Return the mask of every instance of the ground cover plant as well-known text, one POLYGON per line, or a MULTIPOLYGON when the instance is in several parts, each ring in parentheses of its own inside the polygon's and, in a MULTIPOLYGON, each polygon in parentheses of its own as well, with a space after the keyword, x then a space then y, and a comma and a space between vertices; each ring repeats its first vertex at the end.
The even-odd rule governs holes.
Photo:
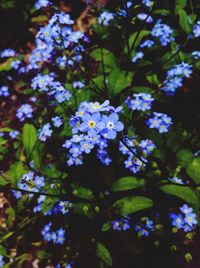
POLYGON ((2 12, 16 9, 23 22, 23 31, 19 34, 9 34, 9 30, 5 30, 6 34, 0 54, 0 119, 0 243, 0 267, 54 267, 58 268, 85 267, 89 268, 122 267, 199 267, 200 263, 199 252, 200 156, 200 97, 199 86, 200 52, 199 48, 200 26, 200 4, 195 0, 159 1, 144 0, 132 1, 123 0, 115 1, 61 1, 39 0, 27 3, 3 0, 0 4, 2 12))

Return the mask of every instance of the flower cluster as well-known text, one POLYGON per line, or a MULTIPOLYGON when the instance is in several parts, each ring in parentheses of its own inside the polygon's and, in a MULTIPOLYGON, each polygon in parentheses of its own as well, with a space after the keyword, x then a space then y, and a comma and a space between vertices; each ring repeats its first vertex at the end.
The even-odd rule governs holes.
POLYGON ((137 94, 133 94, 134 99, 132 99, 129 97, 127 98, 125 102, 130 109, 135 110, 143 111, 150 110, 152 106, 152 103, 154 99, 152 98, 151 94, 141 93, 137 94))
POLYGON ((13 49, 7 48, 9 49, 6 49, 0 53, 0 57, 2 58, 7 57, 12 57, 16 55, 16 53, 13 49))
POLYGON ((128 218, 123 218, 121 219, 112 221, 111 223, 112 225, 112 229, 114 230, 121 231, 125 231, 129 229, 130 229, 130 225, 129 220, 128 218))
POLYGON ((184 204, 180 209, 181 213, 178 214, 173 212, 171 213, 170 214, 170 218, 172 222, 172 226, 176 227, 176 228, 184 230, 184 232, 190 232, 194 230, 197 224, 197 219, 196 215, 193 211, 193 209, 186 204, 184 204))
POLYGON ((31 85, 33 89, 34 89, 38 88, 40 92, 45 92, 50 96, 54 96, 55 100, 60 103, 65 102, 63 101, 68 101, 71 97, 72 96, 69 90, 65 89, 60 82, 54 80, 55 74, 52 73, 48 75, 43 75, 39 74, 34 78, 32 79, 32 83, 31 85))
POLYGON ((167 76, 163 84, 165 85, 161 88, 161 89, 167 93, 169 95, 174 95, 174 92, 175 94, 177 88, 181 87, 183 84, 183 78, 186 77, 188 78, 192 72, 191 68, 192 66, 186 63, 182 62, 181 64, 176 65, 167 72, 167 76))
MULTIPOLYGON (((18 185, 18 188, 25 191, 38 192, 40 188, 44 187, 45 186, 44 177, 36 175, 36 177, 33 171, 31 171, 28 173, 23 175, 19 181, 17 187, 18 185)), ((13 192, 15 196, 17 199, 22 197, 23 196, 21 192, 13 190, 13 192)), ((33 195, 34 194, 29 194, 29 197, 32 197, 33 195)))
POLYGON ((59 229, 55 231, 51 231, 51 228, 52 224, 50 221, 49 223, 45 225, 41 232, 42 235, 44 239, 45 240, 50 242, 51 241, 55 244, 63 244, 65 241, 65 230, 63 228, 59 228, 59 229))
POLYGON ((105 149, 108 145, 106 140, 112 140, 116 138, 117 132, 121 132, 125 126, 120 121, 117 113, 121 111, 121 107, 115 108, 109 105, 109 101, 106 101, 102 104, 95 102, 96 103, 88 102, 82 102, 76 114, 76 115, 71 118, 70 123, 72 130, 73 136, 70 140, 66 140, 62 147, 69 149, 70 154, 67 163, 69 165, 75 164, 77 165, 82 164, 82 154, 84 153, 89 154, 96 144, 99 148, 98 154, 101 161, 107 154, 105 149))
MULTIPOLYGON (((44 212, 44 214, 45 216, 50 215, 55 215, 59 214, 66 215, 69 213, 69 209, 73 206, 72 205, 69 201, 59 201, 51 207, 47 212, 44 212)), ((40 212, 42 211, 42 207, 43 203, 46 199, 46 196, 42 195, 37 199, 37 203, 39 203, 33 208, 33 212, 40 212)))
POLYGON ((168 116, 166 114, 154 112, 153 115, 154 115, 153 117, 148 119, 146 122, 149 127, 150 128, 154 128, 158 130, 160 132, 158 133, 163 133, 168 132, 168 130, 170 126, 171 124, 172 126, 172 119, 168 116))
POLYGON ((121 140, 119 144, 119 149, 123 155, 127 155, 128 159, 124 161, 125 167, 129 169, 131 172, 136 173, 138 172, 145 167, 148 161, 147 158, 155 147, 154 143, 150 140, 142 140, 138 145, 136 139, 138 137, 133 137, 131 138, 127 136, 125 136, 123 143, 121 140))
POLYGON ((151 232, 153 232, 155 230, 154 223, 153 221, 146 217, 144 218, 142 218, 141 221, 140 225, 138 224, 135 225, 135 230, 138 232, 138 236, 149 236, 151 232))
POLYGON ((33 109, 31 105, 29 104, 23 104, 23 106, 22 104, 18 110, 17 109, 16 115, 18 119, 22 122, 27 118, 31 118, 33 117, 32 112, 33 114, 33 109))
POLYGON ((159 38, 160 42, 162 46, 167 46, 171 41, 175 40, 173 36, 172 37, 173 31, 168 25, 162 23, 161 20, 158 20, 154 26, 151 33, 152 35, 153 36, 159 38))

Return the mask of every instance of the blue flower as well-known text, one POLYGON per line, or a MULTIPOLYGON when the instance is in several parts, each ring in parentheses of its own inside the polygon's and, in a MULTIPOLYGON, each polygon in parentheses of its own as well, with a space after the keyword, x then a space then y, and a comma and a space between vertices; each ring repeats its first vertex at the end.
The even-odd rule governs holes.
POLYGON ((112 13, 105 11, 101 13, 98 19, 99 24, 103 24, 101 25, 106 26, 110 23, 108 22, 114 18, 114 15, 112 13))
POLYGON ((62 125, 63 125, 63 121, 62 121, 61 117, 57 116, 52 118, 53 124, 54 126, 58 128, 62 125))
POLYGON ((0 255, 0 267, 3 267, 5 263, 3 259, 3 257, 4 256, 0 255))
POLYGON ((45 177, 39 176, 35 176, 34 181, 37 188, 40 188, 44 186, 45 185, 44 178, 45 177))
POLYGON ((89 137, 90 136, 94 136, 98 133, 104 128, 104 124, 101 120, 101 116, 100 113, 94 113, 91 115, 88 113, 86 113, 82 118, 83 122, 80 126, 80 131, 84 132, 88 132, 89 137))
POLYGON ((114 230, 121 231, 125 231, 129 229, 130 229, 130 223, 128 218, 126 219, 125 217, 123 220, 123 218, 119 220, 115 220, 111 222, 112 224, 113 231, 114 230))
POLYGON ((152 23, 153 22, 153 18, 147 14, 145 13, 139 13, 137 16, 139 19, 148 23, 152 23))
POLYGON ((156 43, 152 40, 146 40, 140 44, 141 49, 142 48, 146 47, 150 48, 156 43))
POLYGON ((25 120, 27 118, 31 118, 33 117, 32 112, 33 114, 33 109, 31 105, 27 104, 23 104, 23 106, 22 104, 18 110, 17 109, 16 115, 21 122, 25 120))
POLYGON ((53 4, 48 0, 38 0, 35 4, 35 8, 38 9, 40 9, 42 7, 48 7, 46 6, 53 4))
POLYGON ((123 123, 119 122, 119 118, 117 114, 118 113, 113 113, 108 116, 103 115, 102 120, 102 121, 104 124, 104 128, 102 132, 103 136, 107 139, 115 139, 117 134, 117 132, 122 131, 124 127, 123 123))
POLYGON ((155 128, 160 132, 158 133, 163 133, 168 132, 168 130, 170 126, 172 123, 172 119, 168 116, 166 114, 154 112, 153 115, 155 116, 151 118, 146 121, 147 125, 151 128, 155 128))
POLYGON ((0 96, 5 97, 9 96, 10 94, 7 86, 3 86, 1 87, 0 88, 0 96))
POLYGON ((141 52, 137 52, 135 56, 132 58, 132 62, 134 63, 137 62, 138 59, 142 59, 144 57, 144 53, 140 51, 141 52))
POLYGON ((159 38, 160 42, 161 42, 162 46, 167 46, 170 42, 174 40, 174 39, 173 35, 172 37, 173 31, 168 25, 161 23, 161 20, 158 20, 154 26, 151 33, 152 36, 159 38))
POLYGON ((39 140, 43 141, 45 142, 48 138, 52 136, 53 130, 52 131, 50 123, 48 123, 44 125, 39 131, 39 137, 38 135, 39 140))
POLYGON ((200 20, 198 21, 197 22, 194 26, 193 31, 195 37, 199 37, 200 35, 200 20))
POLYGON ((6 49, 0 53, 0 57, 2 58, 5 57, 12 57, 16 55, 16 53, 13 49, 7 48, 9 49, 6 49))
POLYGON ((154 100, 150 94, 142 93, 138 93, 140 94, 134 94, 132 95, 136 98, 132 99, 129 97, 127 98, 125 102, 128 106, 130 108, 133 110, 138 110, 145 111, 151 109, 152 104, 153 100, 154 100))
POLYGON ((180 214, 170 213, 170 217, 172 220, 172 224, 173 226, 178 228, 179 229, 183 228, 184 222, 183 216, 180 214))
POLYGON ((63 12, 62 11, 59 15, 59 22, 62 24, 68 24, 69 25, 74 24, 74 21, 70 19, 70 15, 63 12))

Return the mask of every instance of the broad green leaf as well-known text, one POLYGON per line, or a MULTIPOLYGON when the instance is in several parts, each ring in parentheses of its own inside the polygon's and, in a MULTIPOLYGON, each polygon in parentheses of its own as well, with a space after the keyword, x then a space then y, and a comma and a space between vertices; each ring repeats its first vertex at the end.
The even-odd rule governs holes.
POLYGON ((193 156, 190 150, 186 149, 181 149, 177 154, 176 156, 178 164, 182 166, 183 167, 187 167, 188 163, 189 163, 193 160, 193 156))
POLYGON ((178 14, 180 10, 184 8, 186 6, 187 2, 187 0, 176 0, 176 5, 175 10, 176 14, 178 14))
POLYGON ((142 87, 132 87, 131 90, 132 91, 135 93, 149 93, 149 94, 153 93, 153 89, 152 89, 148 87, 144 87, 146 86, 142 87))
POLYGON ((27 156, 31 156, 31 155, 33 151, 35 146, 38 139, 37 138, 37 132, 34 126, 30 124, 25 124, 23 127, 22 138, 24 147, 26 151, 27 155, 27 156))
POLYGON ((124 177, 122 178, 121 178, 115 182, 112 186, 111 190, 115 192, 116 191, 122 191, 134 189, 143 187, 145 183, 145 180, 143 179, 139 179, 135 177, 124 177))
POLYGON ((113 205, 114 210, 119 214, 124 216, 130 214, 135 213, 135 212, 149 208, 153 206, 153 201, 150 199, 145 197, 139 196, 128 196, 116 201, 113 205))
POLYGON ((164 185, 159 188, 164 192, 168 194, 173 195, 179 198, 180 198, 186 202, 192 205, 197 205, 198 203, 198 199, 196 195, 191 188, 187 187, 188 186, 171 185, 164 185))
POLYGON ((184 11, 186 10, 180 9, 178 15, 179 13, 179 23, 182 29, 188 34, 191 32, 191 26, 189 22, 189 18, 186 12, 184 11))
POLYGON ((3 176, 5 175, 0 173, 0 186, 4 186, 8 184, 9 183, 9 179, 6 177, 5 176, 7 175, 3 176))
POLYGON ((107 265, 112 266, 112 258, 108 250, 102 243, 98 242, 97 243, 97 256, 107 264, 107 265))
POLYGON ((192 161, 191 160, 188 164, 186 169, 187 173, 193 180, 195 182, 199 184, 200 182, 200 157, 196 157, 198 158, 194 158, 192 161))
POLYGON ((74 189, 73 192, 74 196, 78 196, 77 197, 89 200, 94 200, 94 196, 91 190, 87 188, 82 187, 78 187, 74 185, 71 187, 74 189))
POLYGON ((8 175, 9 181, 15 185, 19 182, 18 181, 27 171, 24 166, 22 162, 17 162, 10 166, 9 172, 8 170, 8 175))
POLYGON ((115 65, 116 67, 116 59, 114 55, 108 50, 103 48, 101 49, 102 48, 98 48, 94 50, 90 53, 91 57, 93 57, 96 61, 101 62, 101 68, 103 63, 104 65, 104 67, 106 71, 107 71, 111 70, 115 65))
POLYGON ((111 71, 109 76, 108 79, 108 86, 110 90, 112 96, 119 94, 124 88, 125 88, 131 85, 132 80, 133 76, 133 73, 130 72, 128 73, 120 69, 116 68, 111 71))

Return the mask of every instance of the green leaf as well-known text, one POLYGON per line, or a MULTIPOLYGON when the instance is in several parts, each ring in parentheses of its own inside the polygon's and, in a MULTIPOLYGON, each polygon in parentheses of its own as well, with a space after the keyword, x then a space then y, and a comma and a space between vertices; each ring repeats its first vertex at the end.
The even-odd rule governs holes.
POLYGON ((73 190, 73 194, 78 197, 81 198, 89 200, 94 200, 94 196, 91 190, 87 188, 82 187, 78 187, 74 185, 72 186, 73 190))
POLYGON ((134 189, 143 187, 145 183, 145 180, 143 179, 139 179, 135 177, 124 177, 122 178, 121 178, 115 182, 112 186, 111 190, 115 192, 118 191, 122 191, 134 189))
POLYGON ((179 198, 180 198, 188 203, 192 205, 197 205, 198 203, 198 199, 196 195, 191 188, 187 187, 188 186, 171 185, 164 185, 159 188, 164 192, 168 194, 173 195, 179 198))
POLYGON ((14 164, 10 166, 10 168, 8 172, 9 181, 15 185, 17 184, 19 180, 27 171, 24 167, 23 163, 21 162, 18 162, 14 163, 14 164))
POLYGON ((104 67, 106 71, 108 71, 112 69, 112 68, 116 66, 116 61, 117 61, 115 57, 109 50, 102 48, 98 48, 94 50, 93 50, 90 55, 97 61, 101 62, 101 68, 103 63, 104 65, 104 67))
POLYGON ((112 258, 108 250, 102 243, 98 242, 97 243, 97 256, 107 264, 107 265, 112 266, 112 258))
POLYGON ((110 230, 111 226, 111 223, 109 222, 105 223, 104 223, 101 229, 101 231, 105 232, 106 231, 110 230))
POLYGON ((12 69, 11 64, 13 60, 13 58, 10 58, 8 59, 4 62, 0 64, 0 72, 5 71, 10 71, 12 69))
MULTIPOLYGON (((4 186, 8 184, 9 182, 9 181, 3 174, 1 175, 0 176, 0 186, 4 186)), ((1 174, 1 173, 0 172, 0 174, 1 174)))
POLYGON ((0 255, 6 256, 6 250, 1 244, 0 247, 0 255))
POLYGON ((193 156, 190 150, 186 149, 181 149, 177 154, 176 156, 178 164, 182 166, 183 167, 187 167, 188 163, 189 163, 193 160, 193 156))
POLYGON ((189 22, 189 18, 186 12, 184 11, 186 10, 180 9, 178 15, 179 13, 179 23, 182 29, 188 34, 190 33, 192 29, 190 24, 189 22))
POLYGON ((161 84, 160 83, 160 82, 158 78, 157 74, 150 74, 152 75, 147 75, 146 77, 149 83, 157 85, 161 84))
POLYGON ((198 158, 194 158, 192 161, 188 162, 188 164, 186 170, 188 175, 192 178, 194 182, 199 183, 200 183, 200 157, 196 157, 198 158))
POLYGON ((40 15, 36 17, 33 17, 31 20, 31 22, 35 23, 44 22, 46 22, 48 19, 48 17, 44 15, 40 15))
POLYGON ((51 257, 51 254, 48 252, 44 250, 41 250, 37 252, 37 257, 42 260, 45 259, 47 259, 51 257))
POLYGON ((152 12, 155 14, 168 15, 170 14, 170 10, 164 9, 157 9, 152 12))
POLYGON ((34 126, 30 124, 25 124, 23 127, 22 138, 24 147, 26 151, 27 155, 27 156, 31 156, 32 153, 36 143, 38 139, 37 138, 37 132, 34 126))
POLYGON ((113 205, 114 210, 119 214, 124 216, 142 210, 149 208, 153 206, 153 201, 150 199, 145 197, 139 196, 128 196, 116 201, 113 205))
POLYGON ((135 93, 149 93, 149 94, 153 93, 153 89, 152 89, 148 87, 144 87, 146 86, 142 87, 132 87, 131 90, 132 91, 135 93))
POLYGON ((178 14, 180 10, 184 8, 186 6, 187 2, 187 0, 176 0, 176 2, 175 13, 178 14))
POLYGON ((132 80, 133 76, 133 73, 129 72, 127 74, 127 72, 117 68, 116 68, 111 71, 109 76, 108 79, 108 86, 110 90, 112 96, 119 94, 124 88, 125 88, 131 85, 132 80))

